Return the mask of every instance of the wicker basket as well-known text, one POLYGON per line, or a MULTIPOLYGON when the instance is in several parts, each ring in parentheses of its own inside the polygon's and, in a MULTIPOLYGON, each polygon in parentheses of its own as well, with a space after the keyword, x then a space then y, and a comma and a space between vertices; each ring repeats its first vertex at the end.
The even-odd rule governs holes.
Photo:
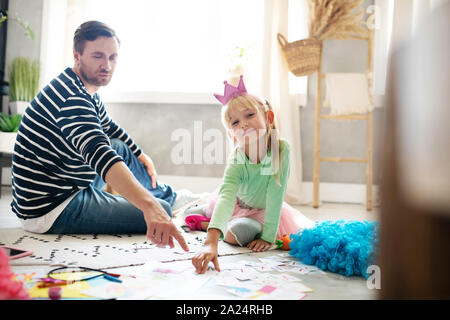
POLYGON ((322 41, 313 39, 308 39, 300 40, 289 43, 282 34, 278 33, 277 37, 280 45, 281 45, 283 53, 289 69, 295 76, 306 76, 311 74, 318 70, 320 63, 320 52, 322 44, 322 41))

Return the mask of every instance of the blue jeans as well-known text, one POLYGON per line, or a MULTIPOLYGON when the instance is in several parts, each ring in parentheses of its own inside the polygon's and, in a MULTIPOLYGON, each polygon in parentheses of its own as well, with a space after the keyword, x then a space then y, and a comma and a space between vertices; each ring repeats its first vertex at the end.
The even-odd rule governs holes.
MULTIPOLYGON (((142 212, 130 203, 124 197, 117 195, 113 195, 105 191, 101 190, 106 184, 98 174, 97 176, 88 188, 81 190, 69 203, 56 220, 50 229, 47 233, 52 234, 112 234, 129 233, 146 234, 147 226, 142 212)), ((153 194, 170 217, 172 216, 171 207, 176 199, 176 194, 171 187, 157 181, 157 187, 153 189, 151 183, 151 179, 146 170, 137 158, 130 150, 127 145, 118 139, 111 139, 111 147, 123 158, 127 166, 142 185, 153 194)))

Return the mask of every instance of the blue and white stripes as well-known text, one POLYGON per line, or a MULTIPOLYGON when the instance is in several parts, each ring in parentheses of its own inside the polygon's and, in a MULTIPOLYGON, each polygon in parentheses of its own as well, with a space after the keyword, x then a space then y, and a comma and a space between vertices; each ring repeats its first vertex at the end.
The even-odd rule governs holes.
POLYGON ((136 156, 140 155, 142 151, 127 134, 124 130, 117 125, 108 115, 97 94, 92 97, 88 94, 83 84, 71 68, 67 68, 35 97, 26 110, 20 125, 14 150, 13 158, 12 175, 13 200, 11 206, 14 213, 21 219, 35 218, 45 215, 79 190, 87 188, 98 174, 104 179, 107 172, 112 165, 123 159, 110 147, 110 139, 118 138, 125 142, 136 156))

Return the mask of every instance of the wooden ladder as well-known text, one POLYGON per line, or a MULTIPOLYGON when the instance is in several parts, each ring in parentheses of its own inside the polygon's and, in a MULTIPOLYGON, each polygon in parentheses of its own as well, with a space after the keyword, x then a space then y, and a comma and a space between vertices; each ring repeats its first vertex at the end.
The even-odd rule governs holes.
MULTIPOLYGON (((373 141, 372 136, 372 112, 368 112, 364 114, 336 115, 321 114, 322 104, 322 81, 325 77, 325 74, 322 74, 322 65, 323 43, 320 49, 320 61, 317 78, 317 90, 315 107, 314 148, 313 184, 313 207, 318 209, 319 205, 320 164, 320 162, 341 162, 366 163, 366 210, 371 211, 373 207, 372 198, 372 184, 373 154, 372 145, 373 141), (366 158, 322 157, 320 151, 320 123, 321 119, 348 120, 366 120, 366 158)), ((372 73, 372 59, 373 37, 373 31, 369 30, 367 37, 348 37, 338 40, 363 40, 368 41, 368 48, 367 71, 372 73)))

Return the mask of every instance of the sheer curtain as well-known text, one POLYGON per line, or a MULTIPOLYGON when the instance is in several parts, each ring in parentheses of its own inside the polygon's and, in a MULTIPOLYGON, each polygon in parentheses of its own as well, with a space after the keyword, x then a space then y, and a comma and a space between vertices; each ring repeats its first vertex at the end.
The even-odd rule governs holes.
MULTIPOLYGON (((264 30, 262 84, 261 94, 270 101, 273 106, 278 117, 278 122, 281 136, 289 141, 291 146, 291 173, 287 188, 285 200, 291 204, 302 204, 302 169, 301 148, 300 125, 300 107, 298 102, 291 98, 289 87, 290 83, 289 79, 288 70, 282 56, 282 52, 277 40, 277 33, 281 33, 286 36, 288 35, 288 22, 289 0, 265 0, 264 30)), ((306 2, 306 0, 298 0, 302 2, 306 2)), ((306 18, 304 23, 307 23, 306 18)))
POLYGON ((450 207, 450 201, 448 196, 450 172, 449 166, 450 154, 448 147, 450 132, 448 121, 450 115, 448 104, 450 97, 448 90, 450 64, 448 58, 449 43, 448 39, 448 19, 450 7, 449 1, 414 0, 416 1, 396 1, 394 9, 394 23, 392 43, 393 48, 392 65, 390 69, 392 73, 394 95, 396 134, 396 141, 401 148, 398 148, 398 171, 399 183, 409 204, 429 211, 444 212, 450 207))
POLYGON ((409 39, 418 29, 423 19, 442 4, 450 0, 375 0, 375 14, 380 22, 376 25, 374 51, 374 90, 376 94, 384 95, 385 91, 386 74, 389 57, 391 52, 404 41, 409 39))

